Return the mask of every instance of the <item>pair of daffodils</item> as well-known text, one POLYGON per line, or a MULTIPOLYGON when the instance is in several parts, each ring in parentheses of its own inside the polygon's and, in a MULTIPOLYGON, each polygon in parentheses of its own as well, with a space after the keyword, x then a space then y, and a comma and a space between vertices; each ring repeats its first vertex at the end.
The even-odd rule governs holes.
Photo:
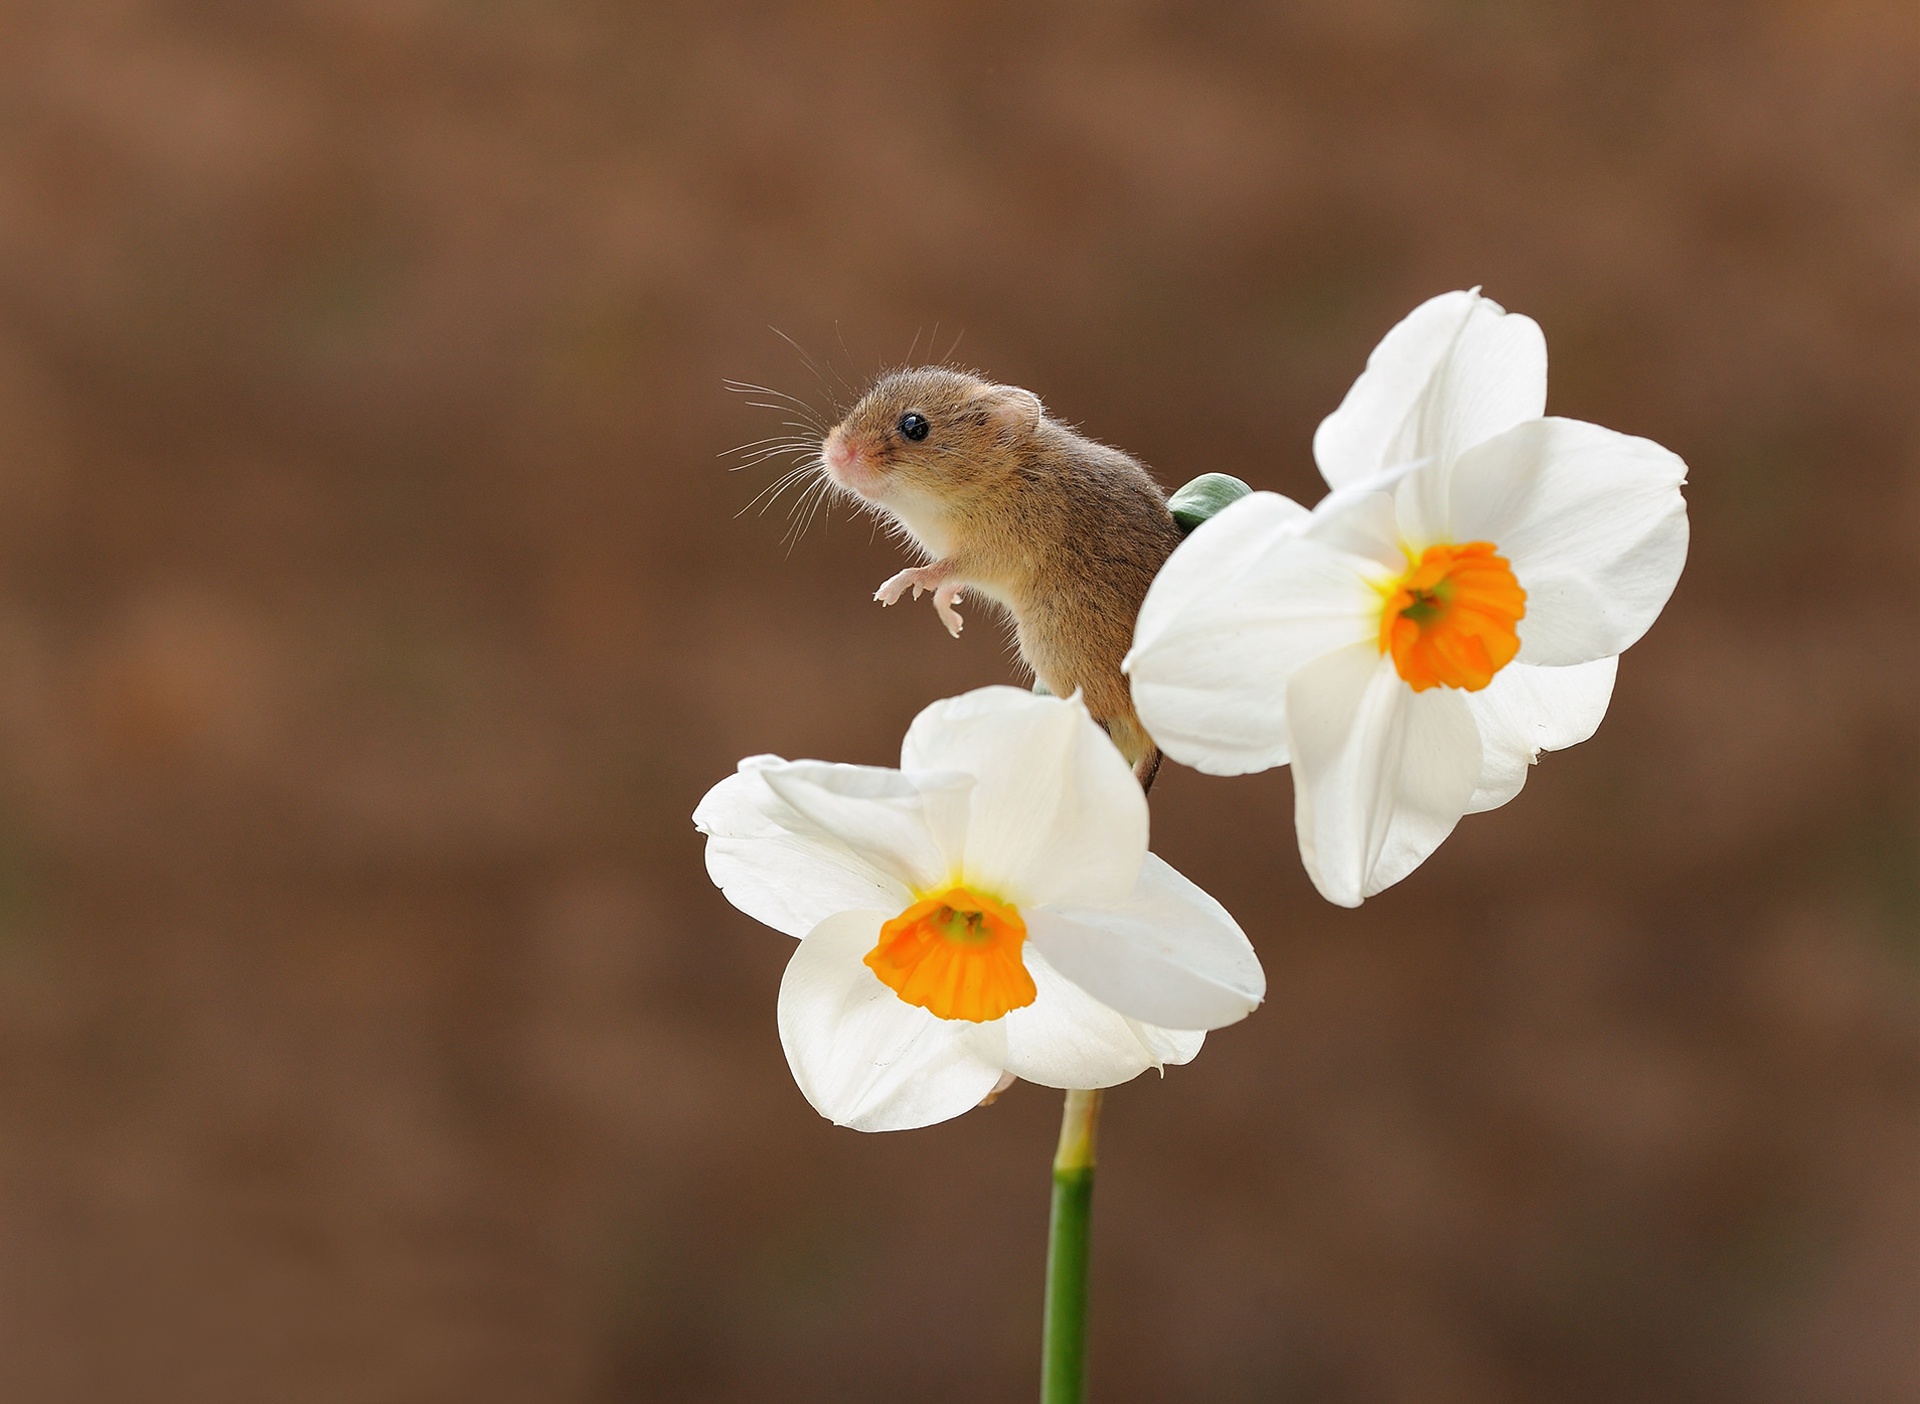
MULTIPOLYGON (((1142 720, 1168 756, 1211 774, 1293 767, 1298 848, 1318 890, 1348 907, 1411 874, 1465 816, 1512 800, 1538 755, 1590 737, 1610 701, 1618 655, 1645 633, 1675 587, 1687 547, 1683 462, 1656 444, 1576 421, 1544 417, 1547 354, 1539 327, 1471 291, 1431 299, 1390 332, 1313 444, 1329 493, 1314 509, 1259 492, 1222 509, 1175 552, 1148 593, 1125 666, 1142 720)), ((1147 850, 1147 806, 1126 764, 1078 704, 995 687, 933 705, 912 724, 898 771, 752 757, 697 810, 713 878, 740 909, 801 939, 779 994, 779 1033, 802 1092, 829 1119, 870 1131, 924 1125, 960 1114, 1015 1077, 1063 1088, 1100 1088, 1196 1055, 1205 1031, 1242 1019, 1262 997, 1265 979, 1246 937, 1223 908, 1147 850)))

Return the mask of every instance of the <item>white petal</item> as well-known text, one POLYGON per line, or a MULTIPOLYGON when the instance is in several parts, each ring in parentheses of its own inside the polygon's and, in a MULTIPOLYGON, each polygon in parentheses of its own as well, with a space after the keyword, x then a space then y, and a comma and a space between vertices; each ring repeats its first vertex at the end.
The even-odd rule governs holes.
POLYGON ((1317 503, 1301 535, 1366 562, 1363 569, 1370 579, 1398 578, 1407 567, 1403 530, 1398 520, 1394 487, 1407 473, 1392 474, 1395 484, 1385 484, 1384 478, 1365 488, 1335 490, 1317 503))
POLYGON ((1391 500, 1378 493, 1318 526, 1333 542, 1301 535, 1313 518, 1302 518, 1295 504, 1270 494, 1256 494, 1228 508, 1179 547, 1151 586, 1142 609, 1134 648, 1124 663, 1143 722, 1162 750, 1180 762, 1212 774, 1245 774, 1288 763, 1285 687, 1296 668, 1329 652, 1377 634, 1381 596, 1368 580, 1381 572, 1377 563, 1340 549, 1361 531, 1344 524, 1348 516, 1371 518, 1391 509, 1391 500))
POLYGON ((1182 1065, 1195 1058, 1205 1042, 1205 1030, 1180 1030, 1163 1028, 1136 1020, 1129 1020, 1129 1025, 1149 1051, 1161 1064, 1182 1065))
POLYGON ((1203 608, 1258 567, 1275 540, 1302 530, 1311 519, 1311 511, 1293 500, 1272 492, 1255 492, 1236 501, 1204 523, 1182 542, 1154 579, 1137 618, 1133 647, 1135 653, 1163 645, 1168 635, 1193 627, 1192 611, 1203 608))
POLYGON ((980 884, 987 894, 1021 906, 1056 901, 1116 902, 1131 892, 1146 854, 1148 826, 1147 802, 1128 764, 1078 699, 1047 698, 1009 687, 990 687, 932 704, 914 720, 903 745, 903 766, 910 771, 961 772, 975 776, 966 835, 964 867, 967 882, 980 884))
POLYGON ((1128 900, 1114 907, 1044 907, 1025 911, 1030 946, 1037 947, 1057 970, 1093 997, 1128 1016, 1170 1029, 1213 1029, 1244 1019, 1264 998, 1265 978, 1256 954, 1239 926, 1216 900, 1150 852, 1136 890, 1128 900))
POLYGON ((915 899, 900 874, 886 870, 836 837, 821 832, 772 791, 766 780, 767 771, 791 765, 777 757, 761 756, 742 760, 740 770, 711 789, 694 812, 695 825, 708 836, 705 858, 710 878, 737 908, 765 924, 793 936, 803 936, 828 916, 854 908, 883 908, 896 913, 915 899))
POLYGON ((1006 1036, 1006 1070, 1027 1081, 1056 1088, 1096 1088, 1117 1085, 1161 1064, 1164 1058, 1140 1026, 1087 994, 1058 972, 1029 941, 1022 955, 1038 992, 1034 1003, 1009 1013, 1001 1022, 1006 1036))
POLYGON ((1519 426, 1468 453, 1453 467, 1448 488, 1451 540, 1490 540, 1508 560, 1528 598, 1520 629, 1522 662, 1544 665, 1573 665, 1620 652, 1642 637, 1671 594, 1685 561, 1689 527, 1684 499, 1685 463, 1658 444, 1578 421, 1550 418, 1519 426))
POLYGON ((1314 440, 1314 456, 1329 487, 1339 488, 1359 483, 1397 464, 1425 459, 1446 462, 1473 445, 1545 411, 1547 360, 1544 339, 1537 324, 1523 316, 1508 314, 1497 304, 1473 291, 1444 294, 1423 304, 1389 332, 1368 359, 1368 365, 1340 405, 1319 427, 1314 440))
POLYGON ((1416 694, 1398 675, 1391 659, 1369 642, 1332 654, 1298 671, 1288 689, 1288 710, 1292 740, 1297 832, 1304 864, 1323 897, 1351 907, 1410 873, 1443 841, 1467 808, 1481 767, 1479 735, 1462 693, 1441 686, 1416 694))
POLYGON ((804 761, 769 768, 762 773, 770 790, 789 807, 788 826, 820 842, 841 844, 914 891, 928 892, 958 872, 963 856, 972 776, 954 772, 904 772, 883 768, 804 761))
POLYGON ((862 963, 890 912, 844 912, 821 923, 800 941, 782 979, 778 1005, 779 1035, 797 1084, 813 1107, 835 1123, 866 1131, 910 1129, 953 1118, 978 1104, 1000 1080, 1005 1037, 1000 1020, 986 1025, 944 1020, 903 1001, 862 963))
POLYGON ((1482 740, 1482 770, 1467 813, 1483 812, 1505 804, 1522 789, 1528 769, 1542 752, 1563 749, 1588 739, 1601 723, 1609 703, 1617 669, 1618 657, 1606 657, 1587 664, 1545 669, 1515 662, 1500 670, 1487 688, 1465 695, 1482 740))

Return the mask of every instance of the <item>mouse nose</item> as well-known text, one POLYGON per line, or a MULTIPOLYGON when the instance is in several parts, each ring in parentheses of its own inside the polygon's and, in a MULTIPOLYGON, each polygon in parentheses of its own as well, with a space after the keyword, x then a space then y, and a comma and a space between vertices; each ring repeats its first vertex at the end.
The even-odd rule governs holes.
POLYGON ((857 451, 846 436, 837 428, 829 434, 824 449, 824 458, 830 468, 843 470, 853 465, 858 456, 857 451))

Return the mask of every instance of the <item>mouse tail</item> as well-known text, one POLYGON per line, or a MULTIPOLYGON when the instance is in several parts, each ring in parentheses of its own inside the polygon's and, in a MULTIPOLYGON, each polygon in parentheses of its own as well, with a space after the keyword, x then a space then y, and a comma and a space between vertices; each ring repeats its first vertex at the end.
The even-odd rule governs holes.
POLYGON ((1144 791, 1149 791, 1157 774, 1161 760, 1161 753, 1135 715, 1110 717, 1103 724, 1109 735, 1131 766, 1144 791))

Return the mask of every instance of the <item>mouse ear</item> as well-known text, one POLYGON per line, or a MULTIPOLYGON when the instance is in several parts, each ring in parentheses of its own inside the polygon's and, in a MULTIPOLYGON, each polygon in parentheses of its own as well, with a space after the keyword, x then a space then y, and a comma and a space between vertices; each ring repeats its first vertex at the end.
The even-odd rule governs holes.
POLYGON ((1020 387, 993 385, 981 387, 971 398, 986 409, 991 418, 1004 432, 1013 433, 1030 432, 1038 426, 1043 413, 1042 403, 1035 394, 1020 387))

